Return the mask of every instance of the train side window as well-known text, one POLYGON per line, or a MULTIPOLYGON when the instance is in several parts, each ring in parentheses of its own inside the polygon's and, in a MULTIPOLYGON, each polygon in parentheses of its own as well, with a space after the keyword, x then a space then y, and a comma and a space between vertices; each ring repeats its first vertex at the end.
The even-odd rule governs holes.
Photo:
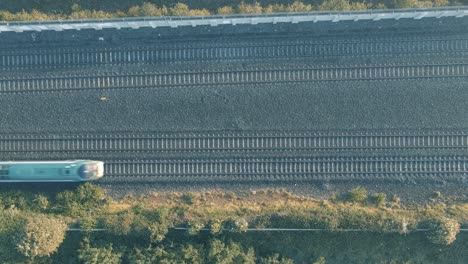
POLYGON ((6 165, 0 165, 0 176, 8 176, 9 174, 9 170, 10 166, 6 165))
POLYGON ((66 169, 65 172, 66 175, 69 175, 70 174, 70 170, 66 169))

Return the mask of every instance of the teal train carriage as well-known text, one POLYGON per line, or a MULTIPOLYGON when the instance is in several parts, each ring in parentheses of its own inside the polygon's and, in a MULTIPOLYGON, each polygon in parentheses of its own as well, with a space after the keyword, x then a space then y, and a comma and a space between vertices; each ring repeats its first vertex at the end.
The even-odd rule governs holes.
POLYGON ((102 177, 104 173, 104 163, 100 161, 84 160, 73 160, 71 161, 16 161, 0 162, 0 182, 79 182, 96 180, 102 177))

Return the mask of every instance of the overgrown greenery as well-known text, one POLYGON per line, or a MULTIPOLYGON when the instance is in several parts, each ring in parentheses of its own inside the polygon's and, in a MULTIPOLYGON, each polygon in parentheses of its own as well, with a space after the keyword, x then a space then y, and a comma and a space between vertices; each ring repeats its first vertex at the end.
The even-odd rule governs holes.
MULTIPOLYGON (((285 233, 258 231, 267 228, 324 229, 330 237, 344 235, 340 230, 356 229, 370 231, 362 236, 377 237, 381 234, 392 235, 395 240, 418 236, 410 232, 418 228, 427 229, 425 243, 446 248, 458 248, 457 239, 461 223, 468 223, 468 204, 463 200, 450 200, 440 194, 423 206, 406 207, 396 196, 388 202, 384 193, 369 193, 364 188, 358 187, 333 200, 318 200, 308 197, 294 195, 283 190, 262 190, 249 193, 226 193, 222 192, 154 194, 140 197, 125 197, 120 201, 114 201, 105 195, 105 191, 90 184, 84 184, 73 190, 66 190, 57 194, 35 193, 9 190, 0 192, 0 260, 7 263, 19 263, 26 261, 41 261, 49 257, 60 263, 60 257, 70 255, 81 263, 275 263, 293 263, 293 260, 323 263, 329 260, 322 256, 332 256, 326 252, 310 253, 307 257, 290 250, 315 242, 300 243, 297 236, 294 241, 280 240, 281 248, 267 243, 266 236, 280 236, 284 237, 285 233), (65 235, 66 228, 81 228, 80 236, 65 235)), ((316 234, 305 232, 301 238, 315 239, 316 234)), ((293 239, 293 233, 286 238, 293 239)))
POLYGON ((120 1, 114 2, 110 0, 97 3, 91 0, 70 0, 66 1, 58 0, 39 0, 26 6, 22 5, 18 9, 16 2, 6 3, 14 0, 0 2, 0 21, 47 20, 81 19, 92 18, 100 19, 108 18, 152 16, 201 16, 235 14, 262 13, 289 12, 306 12, 314 10, 320 11, 335 10, 343 10, 341 11, 375 9, 398 8, 436 7, 454 5, 462 5, 463 3, 456 0, 376 0, 364 1, 358 0, 354 1, 348 0, 306 0, 302 2, 298 0, 292 0, 273 1, 267 0, 263 2, 249 1, 209 1, 205 2, 187 0, 176 3, 172 1, 148 0, 120 1))

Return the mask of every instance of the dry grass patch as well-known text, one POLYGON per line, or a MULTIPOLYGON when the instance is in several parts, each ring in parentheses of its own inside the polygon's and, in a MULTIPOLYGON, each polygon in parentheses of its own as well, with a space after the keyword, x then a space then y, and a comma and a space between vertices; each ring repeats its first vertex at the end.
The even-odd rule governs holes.
POLYGON ((461 204, 456 204, 450 205, 447 209, 448 214, 454 219, 461 223, 468 223, 468 203, 463 203, 461 204))

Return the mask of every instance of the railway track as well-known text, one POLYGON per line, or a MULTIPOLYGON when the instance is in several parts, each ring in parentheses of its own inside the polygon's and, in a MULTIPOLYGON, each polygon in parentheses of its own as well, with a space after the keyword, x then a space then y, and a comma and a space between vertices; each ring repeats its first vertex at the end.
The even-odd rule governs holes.
POLYGON ((243 70, 222 69, 217 71, 208 71, 198 70, 179 72, 170 72, 160 73, 156 72, 146 73, 134 73, 120 74, 116 73, 102 74, 96 74, 85 76, 71 76, 31 78, 21 78, 9 79, 4 77, 0 79, 0 93, 14 93, 60 91, 74 91, 96 89, 115 89, 148 88, 178 86, 183 86, 253 84, 276 83, 311 82, 361 81, 376 80, 422 79, 468 77, 468 64, 459 63, 451 64, 394 65, 381 65, 369 66, 363 65, 332 67, 305 67, 293 69, 279 68, 263 68, 243 70))
POLYGON ((468 131, 458 132, 436 132, 306 132, 298 133, 289 132, 241 133, 181 133, 173 134, 139 133, 87 134, 69 135, 65 134, 47 135, 10 135, 4 134, 0 135, 0 153, 22 153, 41 152, 70 153, 84 155, 95 153, 134 152, 155 152, 159 153, 182 152, 239 152, 262 152, 289 151, 298 152, 362 150, 399 150, 422 149, 426 150, 447 149, 468 149, 468 131))
POLYGON ((333 180, 387 180, 410 179, 414 181, 419 180, 450 180, 466 183, 468 170, 468 157, 452 157, 437 156, 433 157, 376 157, 368 158, 354 157, 350 158, 338 157, 308 158, 260 158, 221 159, 145 160, 110 160, 105 163, 106 178, 102 182, 164 182, 193 181, 234 181, 238 182, 249 181, 301 181, 318 180, 322 181, 333 180))
POLYGON ((25 48, 20 50, 6 49, 0 52, 0 69, 4 71, 27 69, 45 69, 65 67, 76 67, 92 65, 149 64, 165 62, 180 62, 220 60, 224 61, 229 60, 318 57, 343 56, 360 57, 366 55, 385 55, 394 56, 398 54, 412 55, 421 53, 468 52, 468 38, 459 37, 435 38, 426 38, 419 36, 419 40, 414 37, 395 38, 341 40, 333 38, 326 40, 316 40, 317 37, 309 38, 296 37, 296 40, 274 39, 260 39, 253 41, 234 40, 224 41, 220 40, 218 44, 196 41, 190 44, 170 43, 160 43, 153 45, 130 47, 75 48, 77 47, 50 49, 25 48))

